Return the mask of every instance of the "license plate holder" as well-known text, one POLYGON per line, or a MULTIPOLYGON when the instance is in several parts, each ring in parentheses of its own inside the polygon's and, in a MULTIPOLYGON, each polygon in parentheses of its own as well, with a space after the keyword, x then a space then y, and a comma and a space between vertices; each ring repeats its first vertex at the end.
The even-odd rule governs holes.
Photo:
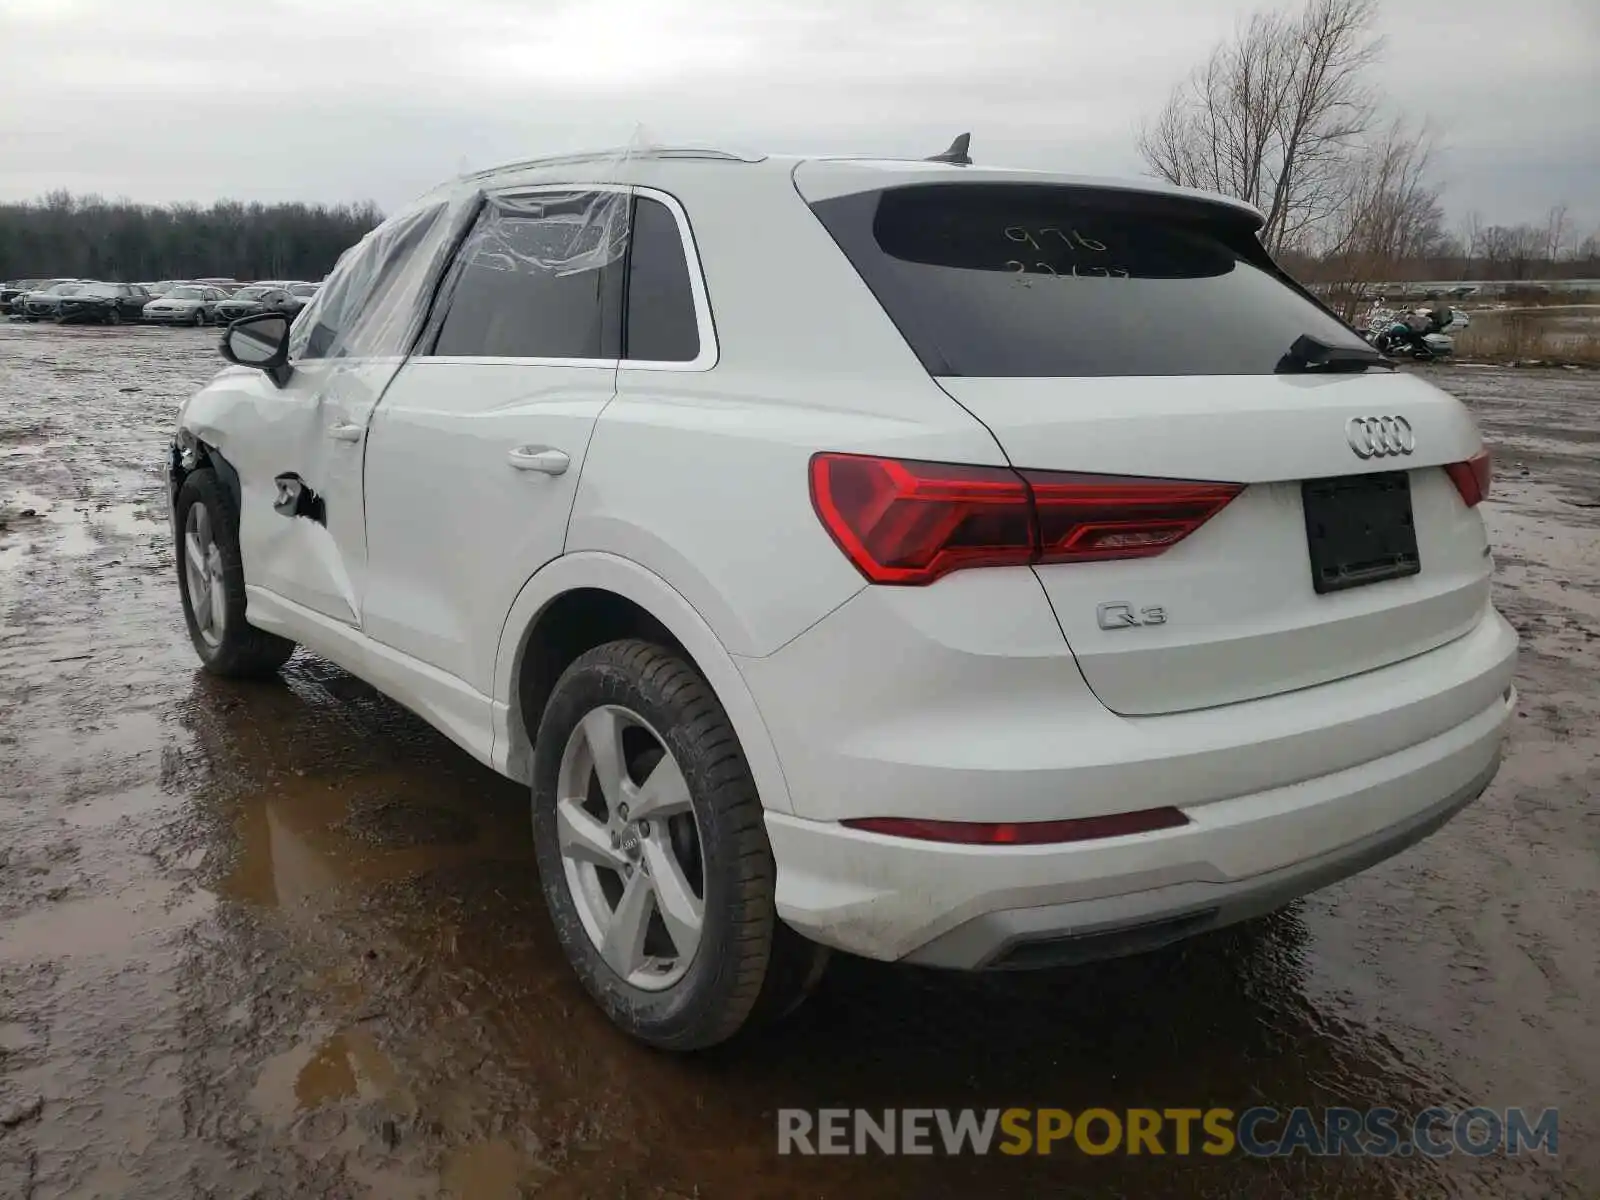
POLYGON ((1313 587, 1318 595, 1326 594, 1420 573, 1421 565, 1412 507, 1409 473, 1401 471, 1307 480, 1301 486, 1313 587))

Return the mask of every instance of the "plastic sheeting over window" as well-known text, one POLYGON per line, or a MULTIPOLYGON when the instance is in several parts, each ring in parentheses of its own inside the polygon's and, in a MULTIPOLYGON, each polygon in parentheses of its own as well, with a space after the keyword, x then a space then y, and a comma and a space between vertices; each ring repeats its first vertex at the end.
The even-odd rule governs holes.
MULTIPOLYGON (((452 285, 466 267, 556 278, 592 273, 597 277, 626 252, 631 207, 627 191, 597 188, 554 193, 534 191, 492 197, 486 210, 485 184, 493 177, 477 174, 436 190, 376 228, 341 258, 318 295, 296 321, 290 343, 290 360, 404 356, 411 352, 453 259, 458 266, 449 274, 452 285)), ((636 137, 635 144, 618 152, 600 175, 622 185, 626 162, 642 145, 636 137)), ((585 174, 595 175, 592 158, 585 174)))
POLYGON ((613 360, 620 355, 622 267, 627 248, 631 198, 625 190, 588 190, 514 194, 488 202, 449 273, 439 303, 438 336, 430 352, 434 355, 613 360))

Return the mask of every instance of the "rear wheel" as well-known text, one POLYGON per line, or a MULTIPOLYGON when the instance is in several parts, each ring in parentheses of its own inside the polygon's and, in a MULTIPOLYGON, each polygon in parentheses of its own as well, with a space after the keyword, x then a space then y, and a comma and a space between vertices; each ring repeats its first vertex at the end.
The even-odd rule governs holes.
POLYGON ((180 534, 177 549, 178 574, 184 612, 192 642, 207 672, 226 677, 261 677, 275 672, 293 654, 295 643, 249 625, 245 616, 246 602, 242 564, 237 538, 238 516, 230 495, 209 468, 192 471, 185 479, 176 497, 176 524, 180 534))
POLYGON ((200 327, 206 325, 206 317, 203 309, 196 309, 193 317, 192 324, 196 327, 200 327))
POLYGON ((584 986, 616 1025, 642 1041, 672 1050, 694 1050, 725 1041, 750 1022, 790 1011, 816 981, 825 953, 780 924, 774 908, 774 868, 759 797, 734 731, 710 687, 682 658, 662 646, 631 639, 604 644, 580 656, 559 679, 539 725, 534 752, 533 820, 541 883, 558 938, 584 986))
POLYGON ((108 311, 104 320, 107 325, 116 326, 120 325, 122 321, 120 310, 113 306, 108 311))

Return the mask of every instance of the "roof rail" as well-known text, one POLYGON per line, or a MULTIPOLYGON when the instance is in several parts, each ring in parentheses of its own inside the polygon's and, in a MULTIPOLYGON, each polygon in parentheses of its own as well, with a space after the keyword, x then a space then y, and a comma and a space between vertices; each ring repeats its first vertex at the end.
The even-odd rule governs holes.
POLYGON ((641 147, 618 147, 602 150, 576 152, 508 162, 467 174, 462 179, 479 180, 508 171, 537 169, 544 167, 578 165, 615 159, 699 159, 753 163, 763 161, 766 155, 741 153, 713 148, 686 146, 645 146, 641 147))

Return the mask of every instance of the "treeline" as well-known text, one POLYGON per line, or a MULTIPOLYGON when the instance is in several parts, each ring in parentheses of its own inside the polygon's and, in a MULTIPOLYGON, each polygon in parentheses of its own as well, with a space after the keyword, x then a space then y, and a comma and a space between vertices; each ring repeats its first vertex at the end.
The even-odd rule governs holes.
MULTIPOLYGON (((1584 234, 1572 229, 1564 206, 1555 206, 1543 222, 1512 225, 1486 225, 1476 213, 1469 214, 1458 230, 1446 230, 1438 220, 1419 222, 1403 253, 1375 257, 1364 263, 1365 273, 1396 282, 1464 280, 1535 284, 1559 291, 1563 280, 1600 279, 1600 231, 1584 234)), ((1350 256, 1337 251, 1321 256, 1288 248, 1279 256, 1286 267, 1305 281, 1326 282, 1358 277, 1364 272, 1351 270, 1350 256)))
POLYGON ((321 280, 342 253, 383 219, 372 202, 350 205, 240 203, 226 200, 204 207, 190 203, 161 206, 56 192, 34 202, 0 205, 0 280, 62 276, 123 281, 207 277, 321 280))

